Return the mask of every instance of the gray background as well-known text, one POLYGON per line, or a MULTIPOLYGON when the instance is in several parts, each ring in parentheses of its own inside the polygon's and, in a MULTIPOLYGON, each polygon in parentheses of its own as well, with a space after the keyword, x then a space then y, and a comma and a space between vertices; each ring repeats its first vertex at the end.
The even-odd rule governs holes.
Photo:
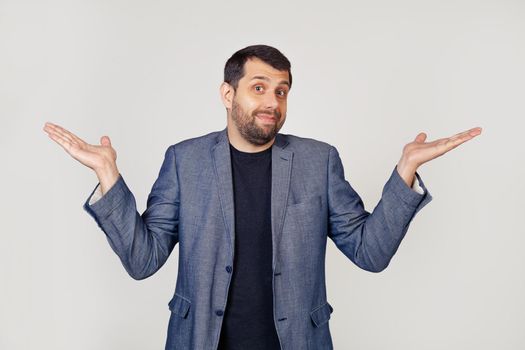
POLYGON ((288 104, 288 118, 281 132, 316 138, 339 148, 347 178, 362 197, 369 212, 377 204, 384 184, 401 155, 402 147, 423 130, 431 141, 477 126, 483 127, 483 134, 418 169, 434 200, 416 216, 390 267, 378 275, 358 269, 329 240, 327 255, 327 299, 335 307, 330 323, 335 349, 525 349, 525 271, 523 215, 524 175, 523 131, 525 80, 525 6, 523 1, 324 1, 310 4, 299 2, 78 1, 0 1, 0 95, 2 184, 0 250, 0 349, 161 349, 164 345, 169 314, 167 305, 176 284, 178 245, 164 267, 149 279, 138 282, 129 277, 94 221, 81 207, 98 181, 93 172, 71 158, 41 130, 46 120, 62 125, 94 144, 103 135, 109 135, 118 153, 118 165, 142 212, 168 146, 181 140, 224 128, 227 118, 219 96, 223 65, 233 52, 248 45, 264 43, 278 48, 292 61, 293 85, 288 104))

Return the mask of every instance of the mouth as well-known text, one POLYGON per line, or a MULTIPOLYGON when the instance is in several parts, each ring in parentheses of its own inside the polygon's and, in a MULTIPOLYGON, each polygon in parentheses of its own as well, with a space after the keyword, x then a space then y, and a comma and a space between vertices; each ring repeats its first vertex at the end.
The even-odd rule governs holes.
POLYGON ((257 114, 256 116, 263 121, 268 122, 275 123, 277 120, 275 116, 270 114, 260 113, 262 114, 257 114))

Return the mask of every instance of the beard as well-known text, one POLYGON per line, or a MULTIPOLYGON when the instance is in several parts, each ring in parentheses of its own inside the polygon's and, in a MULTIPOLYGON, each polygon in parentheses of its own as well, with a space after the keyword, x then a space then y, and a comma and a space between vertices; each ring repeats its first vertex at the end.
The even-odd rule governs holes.
POLYGON ((239 132, 244 139, 255 145, 264 145, 271 141, 276 135, 282 126, 281 119, 281 113, 277 112, 255 111, 251 114, 245 112, 243 108, 238 104, 234 98, 233 100, 231 113, 232 119, 239 132), (277 120, 274 124, 266 124, 263 128, 256 123, 256 115, 260 113, 272 114, 277 120))

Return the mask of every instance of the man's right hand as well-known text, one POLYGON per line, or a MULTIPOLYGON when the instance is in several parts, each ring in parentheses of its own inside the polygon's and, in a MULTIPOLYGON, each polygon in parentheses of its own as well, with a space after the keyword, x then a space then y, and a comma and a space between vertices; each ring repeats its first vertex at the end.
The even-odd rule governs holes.
POLYGON ((94 170, 99 180, 101 189, 103 195, 117 182, 119 176, 119 172, 116 163, 117 154, 111 145, 111 142, 108 136, 102 136, 100 140, 100 145, 92 145, 87 143, 69 131, 54 123, 46 122, 43 130, 48 133, 48 136, 61 146, 69 155, 84 165, 94 170))

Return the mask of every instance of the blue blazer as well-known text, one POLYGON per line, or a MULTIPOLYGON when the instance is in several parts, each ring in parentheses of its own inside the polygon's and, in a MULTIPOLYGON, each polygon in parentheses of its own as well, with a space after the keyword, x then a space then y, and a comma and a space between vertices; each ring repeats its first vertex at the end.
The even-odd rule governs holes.
MULTIPOLYGON (((380 272, 388 266, 416 213, 432 199, 420 177, 415 173, 424 194, 417 193, 403 181, 395 167, 384 187, 380 201, 371 213, 366 211, 360 197, 345 179, 342 162, 335 147, 317 140, 279 133, 272 146, 271 215, 272 235, 274 320, 282 350, 334 348, 328 322, 334 309, 326 298, 325 259, 327 236, 357 266, 370 272, 380 272)), ((217 349, 233 269, 235 235, 232 172, 227 128, 169 146, 158 176, 147 199, 147 209, 141 214, 137 212, 135 199, 120 173, 117 181, 102 198, 91 205, 90 201, 99 183, 85 202, 84 208, 94 219, 106 235, 110 245, 131 277, 138 280, 149 277, 161 268, 177 243, 179 244, 178 271, 174 294, 168 305, 171 312, 167 334, 166 349, 217 349)))

